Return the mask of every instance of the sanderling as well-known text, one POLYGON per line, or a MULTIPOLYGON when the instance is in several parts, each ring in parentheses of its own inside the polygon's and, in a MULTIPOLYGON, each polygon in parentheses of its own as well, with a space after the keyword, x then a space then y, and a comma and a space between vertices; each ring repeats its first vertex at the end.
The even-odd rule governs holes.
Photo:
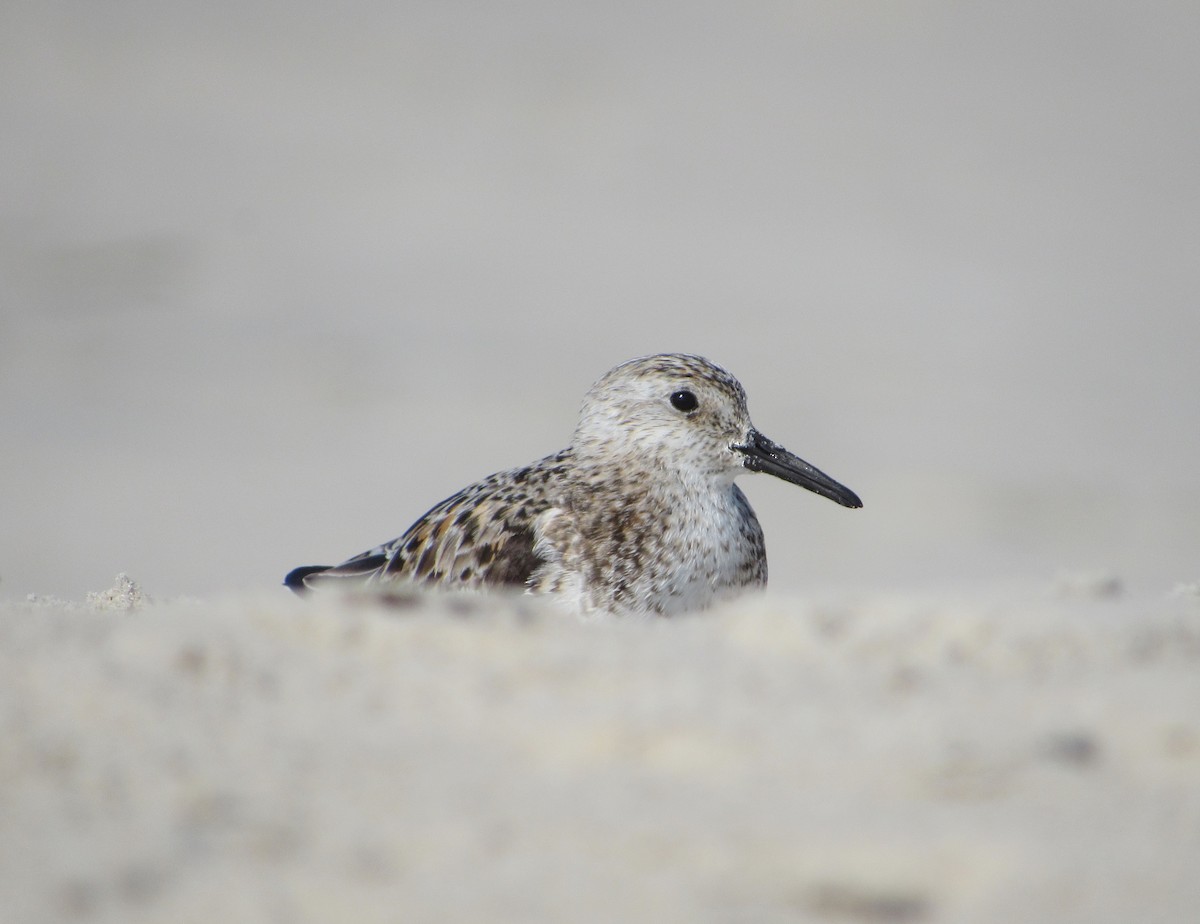
POLYGON ((733 479, 744 471, 768 473, 852 508, 862 507, 859 496, 756 431, 750 419, 743 387, 731 374, 700 356, 662 353, 632 360, 609 370, 587 393, 570 447, 524 467, 497 473, 464 489, 432 508, 400 537, 333 566, 303 566, 288 573, 284 584, 299 593, 320 584, 417 585, 444 588, 522 587, 528 592, 554 594, 570 607, 584 613, 669 615, 700 609, 740 589, 764 586, 768 577, 763 534, 755 513, 733 479))

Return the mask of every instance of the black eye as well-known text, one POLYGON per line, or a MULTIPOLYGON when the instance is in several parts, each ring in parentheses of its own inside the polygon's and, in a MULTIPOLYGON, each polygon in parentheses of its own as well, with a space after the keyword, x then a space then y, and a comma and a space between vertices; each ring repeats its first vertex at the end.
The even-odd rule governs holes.
POLYGON ((698 400, 692 392, 687 390, 682 390, 672 393, 669 400, 673 407, 682 412, 690 412, 694 410, 698 407, 698 400))

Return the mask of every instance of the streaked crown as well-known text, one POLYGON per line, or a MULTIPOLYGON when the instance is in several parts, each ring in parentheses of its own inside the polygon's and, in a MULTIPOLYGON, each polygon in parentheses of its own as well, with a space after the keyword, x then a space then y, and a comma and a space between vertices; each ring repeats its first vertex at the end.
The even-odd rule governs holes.
POLYGON ((616 366, 597 381, 585 396, 573 445, 581 460, 600 463, 634 455, 661 466, 711 474, 734 474, 742 470, 741 459, 730 447, 743 441, 751 426, 744 389, 732 375, 704 358, 686 354, 669 353, 641 357, 616 366))

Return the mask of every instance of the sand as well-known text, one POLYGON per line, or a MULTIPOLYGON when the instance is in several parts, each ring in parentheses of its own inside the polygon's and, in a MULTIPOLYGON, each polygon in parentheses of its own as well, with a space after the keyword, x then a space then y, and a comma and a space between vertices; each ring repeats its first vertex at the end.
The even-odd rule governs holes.
POLYGON ((0 922, 480 921, 1187 922, 1200 917, 1200 675, 1196 643, 1200 549, 1200 260, 1200 7, 1189 1, 967 4, 454 2, 9 3, 0 4, 0 922), (772 596, 675 623, 580 624, 501 601, 421 604, 398 612, 359 603, 293 600, 278 584, 293 566, 338 561, 399 534, 428 507, 472 481, 564 448, 588 385, 618 361, 666 349, 706 354, 742 380, 758 428, 862 495, 865 508, 849 512, 768 477, 740 479, 766 531, 772 596))
POLYGON ((579 621, 521 598, 413 598, 393 607, 366 600, 253 597, 154 603, 128 578, 83 604, 41 599, 0 608, 0 807, 0 888, 8 921, 539 921, 1190 922, 1200 899, 1200 594, 1191 586, 1157 599, 1131 599, 1099 581, 971 594, 745 598, 719 611, 671 621, 579 621))

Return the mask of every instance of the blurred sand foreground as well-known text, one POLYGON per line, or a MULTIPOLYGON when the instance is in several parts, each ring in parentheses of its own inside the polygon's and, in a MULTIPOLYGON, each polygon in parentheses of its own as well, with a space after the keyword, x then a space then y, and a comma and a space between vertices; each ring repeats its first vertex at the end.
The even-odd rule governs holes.
POLYGON ((0 888, 7 921, 551 921, 1180 922, 1196 920, 1200 889, 1200 607, 1195 587, 1153 600, 1119 599, 1104 588, 1069 599, 1038 591, 934 597, 751 598, 718 612, 674 621, 580 623, 521 600, 441 598, 394 607, 339 599, 299 601, 281 594, 209 602, 150 603, 127 581, 81 605, 42 599, 0 607, 0 888))

